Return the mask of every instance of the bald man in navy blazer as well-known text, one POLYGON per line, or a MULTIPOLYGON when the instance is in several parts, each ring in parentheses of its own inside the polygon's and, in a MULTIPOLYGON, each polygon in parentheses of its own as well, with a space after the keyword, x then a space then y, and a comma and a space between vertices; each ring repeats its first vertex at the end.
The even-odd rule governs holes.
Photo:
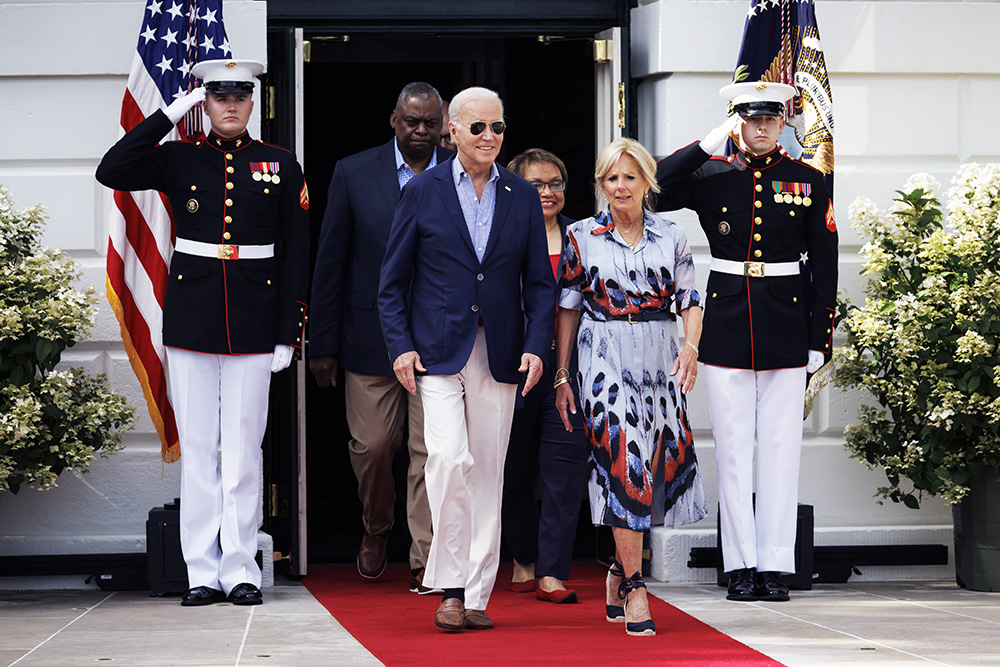
POLYGON ((445 590, 434 624, 448 630, 493 628, 493 623, 485 611, 495 581, 499 559, 500 513, 504 464, 518 381, 524 376, 526 394, 541 376, 542 358, 550 349, 554 320, 555 285, 547 252, 543 216, 536 188, 495 163, 504 137, 503 107, 495 92, 474 87, 457 94, 451 102, 449 127, 459 155, 414 178, 404 189, 395 216, 382 269, 378 303, 383 332, 397 378, 412 394, 419 390, 424 406, 425 439, 428 455, 425 472, 434 533, 423 584, 445 590))

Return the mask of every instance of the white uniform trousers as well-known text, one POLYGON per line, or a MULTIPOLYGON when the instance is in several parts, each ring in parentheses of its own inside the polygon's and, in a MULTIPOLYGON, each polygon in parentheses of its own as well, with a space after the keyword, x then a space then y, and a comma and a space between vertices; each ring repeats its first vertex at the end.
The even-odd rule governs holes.
POLYGON ((432 375, 417 378, 424 409, 424 430, 427 459, 425 469, 426 487, 431 512, 433 534, 423 584, 433 588, 464 588, 466 609, 485 610, 495 583, 499 563, 501 530, 500 519, 504 465, 512 421, 517 385, 497 382, 490 374, 484 328, 480 328, 470 357, 462 371, 452 376, 432 375))
POLYGON ((720 509, 721 538, 725 571, 755 567, 760 571, 795 572, 794 555, 804 396, 806 384, 805 367, 765 371, 725 368, 705 364, 704 368, 716 455, 720 509), (754 485, 756 489, 756 510, 753 504, 754 485))
POLYGON ((267 418, 271 354, 260 354, 233 356, 202 353, 167 347, 168 377, 180 442, 181 462, 180 528, 182 552, 188 569, 189 587, 205 586, 228 593, 241 582, 261 586, 261 572, 254 559, 257 551, 257 522, 260 494, 261 445, 267 418))

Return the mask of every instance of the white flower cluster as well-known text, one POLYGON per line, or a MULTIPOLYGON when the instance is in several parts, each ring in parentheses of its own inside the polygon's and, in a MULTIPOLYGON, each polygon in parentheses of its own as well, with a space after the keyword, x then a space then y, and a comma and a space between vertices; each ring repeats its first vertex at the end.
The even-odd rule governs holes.
POLYGON ((902 477, 911 480, 914 490, 942 495, 949 503, 959 501, 966 493, 970 466, 1000 469, 1000 366, 995 365, 1000 337, 1000 165, 969 165, 959 170, 947 195, 947 218, 940 212, 935 195, 940 183, 926 173, 912 176, 889 211, 882 214, 869 199, 857 199, 850 209, 853 225, 867 242, 863 249, 866 302, 858 308, 841 299, 842 324, 847 334, 847 344, 837 352, 838 384, 866 388, 885 410, 863 409, 858 423, 847 429, 847 445, 855 457, 886 470, 891 486, 879 490, 882 495, 915 507, 916 499, 898 485, 902 477))
POLYGON ((107 456, 121 449, 121 431, 131 428, 135 413, 122 396, 108 390, 104 376, 89 377, 80 369, 55 372, 63 350, 85 335, 95 324, 96 293, 93 287, 74 288, 81 273, 73 261, 58 250, 45 250, 37 243, 45 215, 41 205, 17 210, 6 187, 0 185, 0 490, 17 491, 21 484, 33 484, 43 488, 54 485, 58 475, 66 468, 84 470, 98 455, 107 456))

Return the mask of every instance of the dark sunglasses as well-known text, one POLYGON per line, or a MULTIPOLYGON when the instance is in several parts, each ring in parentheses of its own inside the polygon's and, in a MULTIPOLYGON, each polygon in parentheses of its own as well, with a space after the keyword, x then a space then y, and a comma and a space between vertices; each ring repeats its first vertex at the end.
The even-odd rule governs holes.
POLYGON ((470 132, 474 135, 481 135, 486 129, 489 126, 493 134, 499 135, 503 133, 506 126, 504 121, 494 121, 490 123, 483 121, 475 121, 470 126, 470 132))

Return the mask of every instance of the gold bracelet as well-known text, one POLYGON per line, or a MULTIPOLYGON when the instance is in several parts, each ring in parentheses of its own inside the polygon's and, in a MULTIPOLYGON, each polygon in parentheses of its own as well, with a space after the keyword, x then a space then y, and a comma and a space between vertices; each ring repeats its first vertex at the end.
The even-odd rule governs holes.
POLYGON ((570 381, 569 377, 563 377, 556 380, 553 385, 553 388, 557 388, 562 385, 565 384, 569 383, 570 381))
POLYGON ((693 344, 689 342, 685 342, 685 346, 689 346, 695 351, 696 355, 700 355, 699 349, 693 344))
POLYGON ((568 369, 564 368, 559 368, 555 373, 555 377, 560 377, 560 373, 565 373, 565 377, 569 377, 570 373, 568 369))

